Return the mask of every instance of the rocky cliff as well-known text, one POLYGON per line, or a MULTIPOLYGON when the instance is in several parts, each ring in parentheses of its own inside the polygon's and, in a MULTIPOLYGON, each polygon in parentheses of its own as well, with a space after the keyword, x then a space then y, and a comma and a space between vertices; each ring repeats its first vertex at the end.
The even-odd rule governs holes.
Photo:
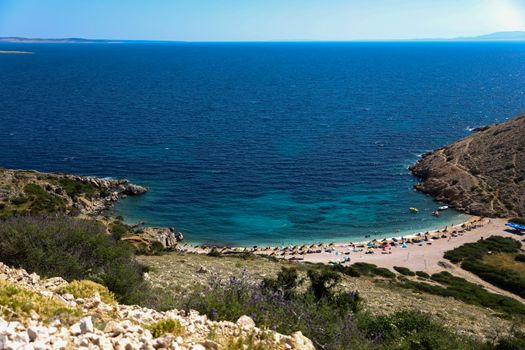
POLYGON ((525 114, 503 123, 477 129, 473 134, 448 146, 423 155, 421 159, 409 169, 423 181, 416 185, 416 189, 434 197, 439 201, 450 204, 459 210, 471 214, 492 217, 502 217, 525 216, 525 114))

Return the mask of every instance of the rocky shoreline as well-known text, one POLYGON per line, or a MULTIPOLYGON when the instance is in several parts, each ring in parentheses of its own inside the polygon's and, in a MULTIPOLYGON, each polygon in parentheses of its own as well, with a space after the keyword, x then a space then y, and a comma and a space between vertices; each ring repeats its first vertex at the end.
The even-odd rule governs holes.
POLYGON ((121 179, 100 178, 92 176, 79 176, 61 173, 47 173, 30 170, 0 169, 0 218, 7 218, 12 215, 31 213, 32 214, 47 214, 59 212, 63 212, 70 215, 95 219, 106 226, 108 233, 112 234, 112 227, 118 226, 123 230, 128 230, 126 240, 133 244, 140 244, 143 250, 148 250, 154 244, 163 249, 173 249, 183 238, 183 234, 173 228, 161 227, 132 227, 125 225, 117 218, 108 212, 116 202, 130 196, 137 196, 145 194, 148 190, 146 187, 131 183, 127 180, 121 179))
POLYGON ((503 123, 476 129, 472 135, 437 150, 424 154, 420 160, 410 168, 411 172, 422 180, 415 186, 417 190, 432 196, 437 200, 448 204, 460 211, 473 215, 506 218, 520 216, 525 216, 525 152, 523 140, 525 133, 525 114, 507 121, 503 123))

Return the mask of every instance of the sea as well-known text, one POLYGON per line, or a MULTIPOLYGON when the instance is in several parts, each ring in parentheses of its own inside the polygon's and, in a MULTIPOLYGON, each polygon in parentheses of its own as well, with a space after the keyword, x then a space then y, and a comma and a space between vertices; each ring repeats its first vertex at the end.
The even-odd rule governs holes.
POLYGON ((413 189, 418 180, 407 170, 422 154, 469 135, 476 127, 503 121, 525 111, 525 43, 506 42, 438 42, 288 43, 140 43, 106 44, 0 44, 0 50, 30 51, 34 54, 0 54, 0 166, 127 179, 150 188, 146 195, 124 199, 113 210, 129 223, 174 227, 185 234, 187 242, 239 246, 293 244, 300 242, 345 242, 424 231, 464 221, 467 217, 451 209, 438 218, 430 215, 440 204, 413 189), (416 215, 408 210, 411 206, 420 209, 416 215))

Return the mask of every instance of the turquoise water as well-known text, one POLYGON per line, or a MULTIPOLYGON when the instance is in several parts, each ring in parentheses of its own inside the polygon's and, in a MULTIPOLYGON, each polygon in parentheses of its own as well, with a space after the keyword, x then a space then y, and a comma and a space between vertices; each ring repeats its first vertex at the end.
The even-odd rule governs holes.
POLYGON ((34 51, 35 55, 0 55, 0 162, 1 166, 124 178, 150 187, 149 194, 123 201, 114 209, 129 222, 143 221, 150 225, 175 226, 192 242, 242 245, 355 240, 370 236, 390 236, 463 222, 465 217, 449 209, 439 219, 430 215, 439 204, 412 189, 417 180, 406 169, 423 153, 468 135, 470 128, 500 121, 524 111, 525 44, 519 43, 204 43, 198 44, 50 45, 0 44, 0 50, 34 51), (408 211, 413 205, 421 210, 417 215, 408 211))

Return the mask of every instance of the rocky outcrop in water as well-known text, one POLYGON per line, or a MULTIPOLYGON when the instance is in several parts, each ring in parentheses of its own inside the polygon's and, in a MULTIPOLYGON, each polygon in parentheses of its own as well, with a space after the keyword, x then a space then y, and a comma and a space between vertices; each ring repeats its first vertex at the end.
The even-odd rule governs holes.
POLYGON ((421 159, 409 169, 423 181, 416 185, 416 189, 434 197, 439 201, 450 204, 459 210, 471 214, 492 217, 502 217, 525 216, 525 114, 503 123, 477 129, 476 133, 445 147, 423 155, 421 159))
POLYGON ((146 187, 141 186, 133 184, 129 183, 131 184, 128 184, 123 192, 123 194, 132 196, 139 195, 146 193, 148 191, 146 187))

